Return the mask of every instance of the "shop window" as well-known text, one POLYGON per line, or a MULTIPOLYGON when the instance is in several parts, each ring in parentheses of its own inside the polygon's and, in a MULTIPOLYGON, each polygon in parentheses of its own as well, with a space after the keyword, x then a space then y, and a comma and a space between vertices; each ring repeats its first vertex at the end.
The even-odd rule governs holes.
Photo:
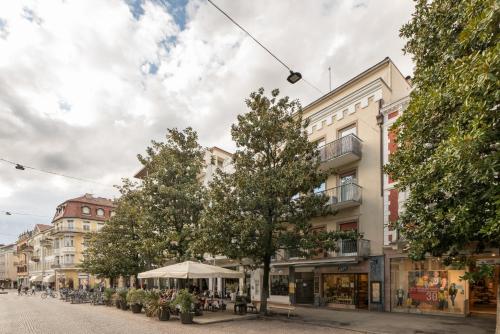
POLYGON ((271 275, 270 277, 271 285, 270 283, 271 289, 271 295, 288 296, 288 275, 271 275))
POLYGON ((327 304, 331 304, 354 305, 355 303, 355 274, 323 274, 323 288, 325 301, 327 304))
POLYGON ((419 262, 414 262, 408 259, 391 259, 390 265, 391 271, 391 305, 393 311, 397 311, 413 313, 454 313, 463 314, 465 311, 465 302, 468 298, 468 283, 459 278, 465 274, 465 270, 455 270, 455 268, 445 266, 438 258, 430 258, 419 262))

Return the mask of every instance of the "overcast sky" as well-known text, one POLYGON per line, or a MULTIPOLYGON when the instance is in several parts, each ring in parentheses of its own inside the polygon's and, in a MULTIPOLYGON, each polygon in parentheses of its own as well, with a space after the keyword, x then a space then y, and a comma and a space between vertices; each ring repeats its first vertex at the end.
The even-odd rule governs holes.
MULTIPOLYGON (((268 90, 279 87, 283 93, 301 100, 303 106, 322 95, 303 81, 292 86, 286 82, 287 71, 205 0, 126 1, 114 0, 0 1, 0 158, 55 172, 93 180, 105 184, 118 184, 122 177, 130 177, 141 167, 135 156, 143 152, 151 139, 161 140, 167 128, 192 126, 198 132, 202 146, 217 145, 228 150, 233 150, 229 130, 237 114, 245 112, 244 100, 250 92, 262 86, 268 90)), ((328 66, 332 67, 334 88, 389 55, 405 76, 412 73, 411 59, 401 51, 404 43, 398 36, 400 26, 410 19, 414 2, 401 0, 271 1, 213 0, 295 70, 300 71, 307 80, 324 92, 328 91, 328 66)), ((20 171, 0 160, 0 210, 38 215, 0 215, 0 243, 14 242, 19 233, 38 223, 49 223, 57 205, 65 200, 87 193, 114 198, 118 193, 111 187, 75 181, 30 170, 20 171)))

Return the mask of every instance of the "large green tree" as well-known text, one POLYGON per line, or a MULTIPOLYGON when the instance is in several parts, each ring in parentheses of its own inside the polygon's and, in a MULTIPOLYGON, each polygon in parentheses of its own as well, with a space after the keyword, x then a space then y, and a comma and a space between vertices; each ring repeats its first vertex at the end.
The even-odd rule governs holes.
POLYGON ((181 261, 200 257, 200 255, 193 253, 190 244, 199 225, 199 220, 203 209, 204 189, 199 179, 203 166, 204 151, 198 143, 197 133, 189 127, 181 131, 169 128, 165 142, 152 141, 152 146, 147 148, 145 156, 139 155, 137 156, 148 172, 143 181, 141 189, 145 217, 141 222, 141 252, 153 258, 156 265, 161 265, 170 260, 181 261))
POLYGON ((127 277, 132 275, 136 276, 148 266, 147 259, 140 252, 140 248, 141 242, 139 233, 141 219, 143 218, 142 195, 139 189, 131 182, 125 179, 123 184, 120 188, 121 197, 116 202, 117 206, 115 210, 115 215, 108 220, 99 232, 92 233, 88 240, 88 246, 84 253, 84 259, 81 266, 87 272, 112 279, 121 276, 127 277))
POLYGON ((302 110, 298 101, 290 101, 288 97, 278 98, 279 90, 273 90, 270 97, 266 96, 262 88, 251 94, 246 103, 250 110, 246 113, 238 116, 238 123, 232 126, 231 133, 237 147, 233 161, 234 173, 228 174, 220 172, 211 184, 200 236, 197 241, 206 252, 213 254, 222 254, 234 259, 250 259, 255 266, 263 268, 263 284, 261 292, 261 313, 267 313, 267 299, 269 295, 269 276, 271 259, 279 250, 299 251, 305 255, 313 253, 319 247, 334 248, 336 238, 355 236, 348 233, 311 233, 311 218, 328 213, 327 196, 323 194, 314 195, 312 191, 326 179, 328 172, 323 172, 318 169, 320 163, 316 144, 308 140, 302 115, 302 110))
POLYGON ((434 255, 448 255, 450 260, 463 252, 480 252, 489 247, 498 247, 500 240, 500 209, 499 164, 500 151, 499 112, 498 108, 500 99, 499 74, 500 47, 499 43, 499 2, 494 0, 437 0, 431 1, 421 0, 416 2, 416 10, 411 21, 402 27, 400 35, 408 40, 404 50, 412 55, 416 66, 413 79, 414 88, 408 108, 396 123, 398 150, 391 157, 386 170, 398 183, 398 188, 409 190, 409 197, 405 204, 405 209, 397 223, 397 227, 408 244, 410 257, 421 260, 427 253, 434 255))

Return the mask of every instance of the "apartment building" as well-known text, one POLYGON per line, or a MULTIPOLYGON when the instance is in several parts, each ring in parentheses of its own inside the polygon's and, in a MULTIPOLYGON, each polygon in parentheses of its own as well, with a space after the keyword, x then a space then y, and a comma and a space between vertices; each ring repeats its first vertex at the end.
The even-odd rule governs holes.
MULTIPOLYGON (((330 198, 328 203, 336 214, 325 217, 316 218, 311 221, 314 230, 357 230, 364 236, 358 241, 338 240, 337 251, 321 253, 309 258, 300 258, 293 254, 278 254, 271 265, 270 282, 270 302, 308 304, 335 308, 383 310, 384 300, 384 236, 381 129, 381 108, 408 95, 411 86, 391 60, 386 58, 310 104, 304 108, 304 117, 310 121, 307 130, 310 140, 316 142, 321 158, 321 168, 334 170, 321 186, 314 190, 318 193, 325 192, 330 198)), ((259 299, 262 276, 262 271, 256 271, 252 276, 251 298, 259 299)))
POLYGON ((18 239, 16 243, 16 252, 18 260, 17 263, 17 285, 21 284, 24 286, 29 286, 29 273, 28 266, 33 248, 28 244, 32 234, 32 231, 25 231, 19 235, 18 239))
MULTIPOLYGON (((387 299, 385 306, 386 311, 422 314, 460 315, 464 316, 470 314, 496 314, 497 303, 496 293, 500 275, 500 258, 498 249, 489 249, 476 256, 474 264, 465 268, 461 268, 443 263, 441 258, 429 256, 424 260, 416 262, 409 260, 404 250, 405 241, 398 234, 396 230, 390 229, 390 224, 396 222, 404 208, 404 204, 410 193, 396 189, 396 183, 388 175, 384 175, 383 181, 384 195, 384 252, 386 256, 385 275, 385 284, 384 288, 387 299), (480 263, 494 265, 494 276, 490 278, 485 278, 473 283, 460 279, 468 271, 474 271, 480 263)), ((409 95, 400 99, 386 105, 380 110, 383 117, 383 163, 388 164, 391 155, 397 150, 394 122, 405 112, 410 100, 409 95)))
POLYGON ((113 216, 114 212, 115 206, 112 200, 100 197, 95 197, 90 194, 86 194, 80 197, 70 199, 57 206, 56 212, 51 223, 53 227, 50 234, 53 244, 53 248, 51 253, 52 261, 51 267, 54 271, 55 283, 57 289, 63 287, 76 288, 87 285, 93 286, 97 282, 94 276, 81 270, 78 265, 82 262, 87 243, 90 232, 97 232, 103 227, 106 220, 113 216))
POLYGON ((7 245, 0 245, 0 285, 3 284, 4 288, 17 288, 17 257, 16 252, 17 248, 15 244, 11 244, 7 245))
POLYGON ((29 259, 27 262, 29 277, 29 283, 38 287, 45 286, 53 286, 55 281, 54 271, 51 267, 53 260, 53 244, 51 236, 51 232, 54 226, 42 224, 36 224, 34 228, 31 232, 31 235, 27 242, 29 253, 29 259))

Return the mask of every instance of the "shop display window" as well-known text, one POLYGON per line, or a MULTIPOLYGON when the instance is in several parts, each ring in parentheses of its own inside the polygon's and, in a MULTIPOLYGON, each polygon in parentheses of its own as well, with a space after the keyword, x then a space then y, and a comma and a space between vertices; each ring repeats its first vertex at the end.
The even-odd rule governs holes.
POLYGON ((288 284, 289 280, 288 279, 288 275, 272 275, 270 276, 271 284, 271 295, 288 296, 288 284))
POLYGON ((323 274, 323 289, 325 301, 328 304, 336 304, 355 305, 354 295, 355 296, 355 274, 323 274))
POLYGON ((423 261, 415 262, 408 259, 391 259, 391 305, 393 311, 424 313, 439 313, 443 312, 464 314, 465 310, 465 302, 467 299, 467 282, 459 278, 465 274, 465 270, 455 270, 455 268, 445 266, 438 258, 430 258, 423 261))

